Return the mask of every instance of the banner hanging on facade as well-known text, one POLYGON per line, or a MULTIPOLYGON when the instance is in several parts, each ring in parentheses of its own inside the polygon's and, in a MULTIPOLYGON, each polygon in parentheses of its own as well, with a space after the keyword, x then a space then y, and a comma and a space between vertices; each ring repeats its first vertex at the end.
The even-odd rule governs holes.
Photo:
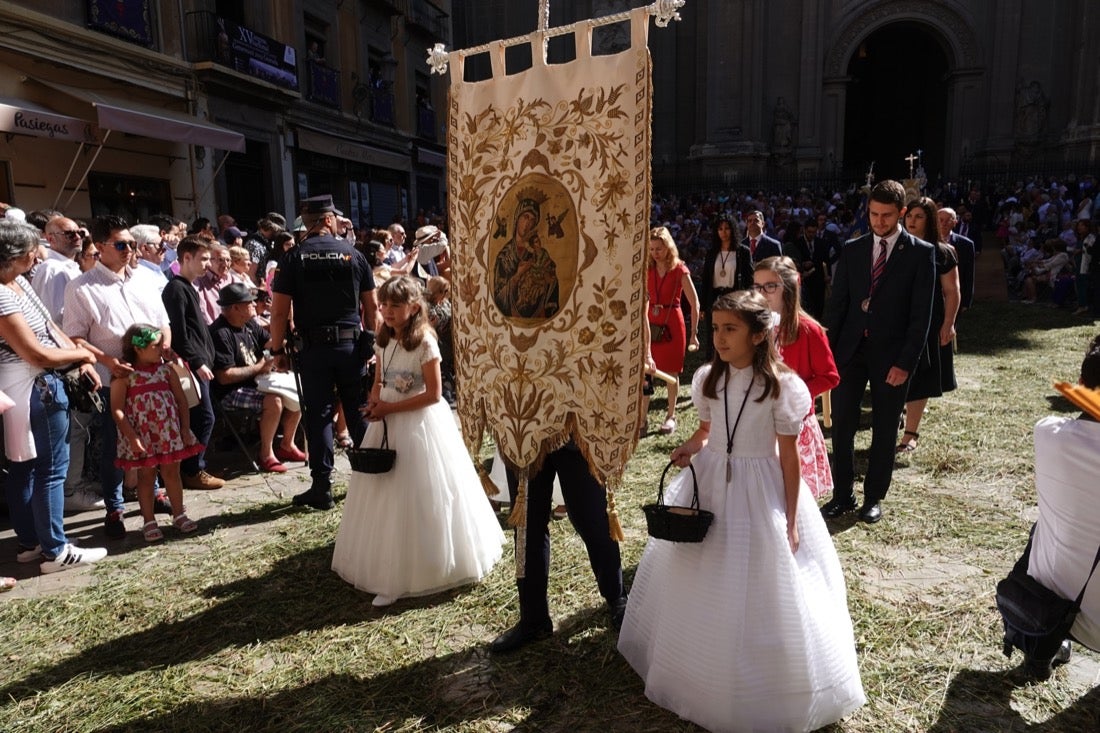
POLYGON ((451 53, 448 139, 449 220, 454 250, 454 335, 460 416, 468 449, 476 456, 485 432, 490 432, 506 462, 522 471, 535 471, 547 453, 574 438, 596 477, 611 488, 617 487, 636 444, 643 371, 644 281, 650 205, 650 62, 646 40, 649 16, 643 7, 631 13, 631 48, 615 55, 591 55, 591 24, 575 31, 577 58, 567 64, 546 64, 542 51, 543 34, 532 34, 532 68, 506 76, 503 44, 492 52, 493 79, 477 82, 464 82, 464 52, 451 53))

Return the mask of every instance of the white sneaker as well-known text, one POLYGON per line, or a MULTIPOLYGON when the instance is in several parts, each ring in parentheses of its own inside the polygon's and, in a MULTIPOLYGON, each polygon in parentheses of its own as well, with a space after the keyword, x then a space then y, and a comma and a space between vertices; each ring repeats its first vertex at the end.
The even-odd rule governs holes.
POLYGON ((38 545, 30 549, 19 547, 17 551, 17 561, 20 563, 28 563, 38 561, 42 559, 41 551, 42 547, 38 545))
POLYGON ((106 557, 108 551, 104 548, 79 548, 68 542, 55 559, 42 561, 41 572, 45 574, 53 573, 74 568, 82 565, 94 563, 106 557))
POLYGON ((101 495, 79 486, 73 489, 71 493, 66 493, 64 500, 64 512, 81 512, 96 509, 104 509, 105 505, 101 495))
POLYGON ((377 607, 385 607, 391 605, 397 601, 399 597, 397 596, 392 596, 376 595, 372 601, 372 606, 377 607))

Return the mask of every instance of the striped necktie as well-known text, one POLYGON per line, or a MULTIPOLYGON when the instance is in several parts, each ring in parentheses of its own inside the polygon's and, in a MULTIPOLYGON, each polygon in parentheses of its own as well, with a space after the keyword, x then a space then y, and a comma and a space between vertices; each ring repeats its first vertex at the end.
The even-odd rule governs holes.
POLYGON ((878 249, 872 266, 871 279, 870 295, 874 294, 885 269, 887 258, 887 246, 885 238, 878 240, 878 249))

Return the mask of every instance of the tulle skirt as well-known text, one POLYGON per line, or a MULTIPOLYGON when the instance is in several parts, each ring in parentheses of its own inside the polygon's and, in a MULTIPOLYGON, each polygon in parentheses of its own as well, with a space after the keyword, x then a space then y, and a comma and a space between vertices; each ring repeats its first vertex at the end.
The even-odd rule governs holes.
MULTIPOLYGON (((701 507, 715 513, 715 520, 702 544, 680 544, 651 539, 639 564, 617 648, 643 678, 648 699, 712 731, 811 731, 840 719, 866 702, 857 665, 852 626, 846 603, 845 582, 833 543, 810 491, 803 485, 796 510, 801 546, 793 555, 788 544, 781 469, 776 457, 732 457, 707 448, 693 459, 699 478, 701 507), (726 460, 730 461, 733 480, 726 484, 726 460)), ((692 491, 689 471, 675 478, 666 494, 669 504, 688 505, 692 491)))
MULTIPOLYGON (((332 569, 360 590, 391 597, 426 595, 483 579, 501 557, 504 536, 446 403, 441 401, 423 409, 387 415, 390 446, 398 452, 393 470, 383 474, 352 473, 334 551, 332 569)), ((362 445, 378 447, 382 436, 382 422, 370 424, 362 445)))

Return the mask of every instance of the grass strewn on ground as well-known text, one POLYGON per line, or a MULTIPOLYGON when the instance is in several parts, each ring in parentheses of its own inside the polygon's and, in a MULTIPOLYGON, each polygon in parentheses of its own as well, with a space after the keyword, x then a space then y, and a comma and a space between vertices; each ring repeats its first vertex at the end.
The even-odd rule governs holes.
MULTIPOLYGON (((219 519, 221 528, 268 517, 266 530, 246 542, 217 529, 182 542, 138 549, 94 570, 99 583, 66 596, 0 604, 0 626, 5 632, 0 729, 26 731, 278 730, 283 731, 697 731, 646 700, 639 680, 620 657, 581 544, 566 521, 555 523, 550 595, 557 631, 551 640, 508 657, 489 657, 484 645, 518 617, 510 553, 482 585, 380 609, 328 569, 340 513, 271 513, 274 503, 219 519)), ((868 705, 832 730, 853 732, 1038 730, 1061 733, 1100 729, 1100 690, 1063 669, 1049 683, 1019 687, 1000 649, 1000 627, 992 590, 1022 548, 1034 510, 1031 428, 1042 415, 1072 410, 1050 387, 1051 379, 1075 379, 1086 343, 1098 330, 1059 312, 1010 304, 980 304, 961 319, 956 392, 930 403, 917 452, 900 461, 881 524, 838 523, 834 537, 845 571, 868 705)), ((633 459, 619 503, 624 522, 623 562, 629 582, 647 539, 640 504, 650 501, 669 452, 696 425, 685 387, 677 436, 646 438, 633 459)), ((664 411, 660 393, 650 409, 653 425, 664 411)), ((865 450, 870 432, 863 430, 856 449, 865 450)), ((1077 650, 1095 668, 1099 655, 1077 650)))

